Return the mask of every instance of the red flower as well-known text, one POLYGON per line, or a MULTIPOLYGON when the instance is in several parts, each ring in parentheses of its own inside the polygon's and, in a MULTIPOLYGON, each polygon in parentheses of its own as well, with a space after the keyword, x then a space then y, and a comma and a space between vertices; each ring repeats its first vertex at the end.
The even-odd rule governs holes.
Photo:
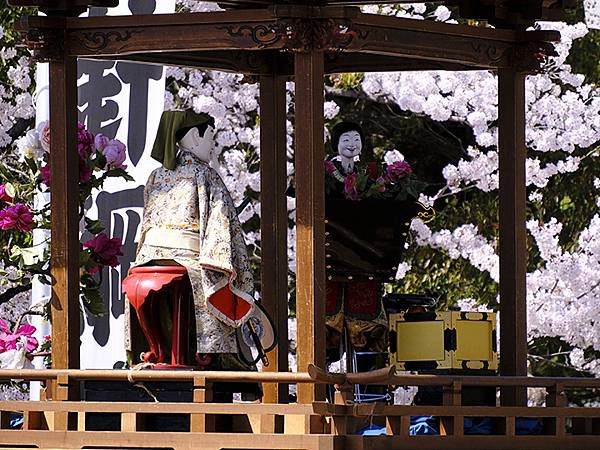
POLYGON ((377 179, 379 174, 378 167, 376 162, 369 162, 367 166, 367 173, 370 179, 375 180, 377 179))
POLYGON ((100 233, 94 238, 84 243, 82 248, 92 250, 93 253, 92 258, 97 262, 103 265, 107 265, 113 267, 118 265, 119 263, 117 256, 122 256, 121 248, 122 244, 120 238, 114 238, 110 239, 105 233, 100 233))
POLYGON ((47 186, 50 186, 51 180, 51 175, 50 164, 48 163, 40 169, 40 174, 42 182, 47 186))
POLYGON ((387 177, 390 182, 395 182, 403 178, 412 173, 412 168, 407 162, 403 161, 397 161, 392 164, 388 165, 386 169, 386 173, 387 177))
POLYGON ((361 199, 357 190, 357 185, 358 177, 356 173, 353 173, 346 176, 344 180, 344 192, 347 199, 352 200, 356 201, 361 199))
POLYGON ((31 230, 34 224, 33 219, 33 215, 28 206, 18 202, 17 204, 9 206, 0 211, 0 229, 5 230, 15 229, 17 230, 26 232, 31 230))
POLYGON ((325 165, 325 172, 326 174, 331 176, 336 170, 334 163, 328 160, 326 160, 324 161, 325 165))
POLYGON ((84 124, 78 121, 77 125, 77 129, 78 151, 79 157, 84 160, 91 154, 94 148, 94 136, 88 131, 86 129, 84 124))
POLYGON ((0 187, 0 201, 8 202, 8 203, 12 202, 13 198, 8 193, 5 184, 1 184, 0 187))

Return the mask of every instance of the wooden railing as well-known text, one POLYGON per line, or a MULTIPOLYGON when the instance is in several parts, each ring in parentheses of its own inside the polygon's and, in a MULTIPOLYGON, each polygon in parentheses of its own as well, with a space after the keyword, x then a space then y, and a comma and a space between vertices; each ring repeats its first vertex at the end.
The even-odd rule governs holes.
POLYGON ((137 447, 141 448, 264 449, 411 449, 428 450, 482 448, 489 449, 600 449, 600 408, 568 407, 566 394, 567 390, 600 390, 600 379, 575 378, 497 377, 471 377, 420 375, 397 375, 390 369, 358 374, 329 374, 311 366, 308 373, 290 373, 93 370, 0 370, 0 380, 43 381, 46 386, 44 400, 23 402, 17 401, 0 402, 0 446, 31 446, 43 448, 82 448, 86 446, 109 448, 137 447), (225 382, 246 383, 323 383, 335 386, 334 401, 305 404, 213 403, 214 384, 225 382), (189 384, 190 402, 164 402, 78 401, 79 382, 106 381, 133 383, 184 382, 189 384), (430 406, 386 405, 382 403, 354 403, 353 392, 354 384, 379 384, 399 386, 438 386, 443 390, 442 405, 430 406), (546 407, 513 406, 465 406, 460 404, 464 387, 511 388, 545 388, 546 407), (411 416, 434 416, 439 418, 440 436, 410 436, 409 431, 411 416), (464 419, 466 418, 487 417, 493 425, 490 435, 465 435, 464 419), (516 425, 522 417, 539 420, 542 426, 540 435, 518 435, 516 425), (356 431, 370 424, 383 424, 386 430, 385 436, 360 436, 356 431), (156 431, 156 424, 169 418, 184 426, 181 431, 156 431), (106 429, 89 425, 98 417, 114 418, 115 427, 106 429), (16 412, 23 414, 22 430, 10 429, 10 420, 16 412))

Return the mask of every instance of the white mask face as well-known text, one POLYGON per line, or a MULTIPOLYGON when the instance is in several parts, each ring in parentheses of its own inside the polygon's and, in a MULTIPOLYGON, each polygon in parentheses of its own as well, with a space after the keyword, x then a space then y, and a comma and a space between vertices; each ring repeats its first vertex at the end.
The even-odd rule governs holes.
POLYGON ((362 149, 362 143, 360 135, 358 132, 353 130, 341 134, 339 139, 338 148, 338 154, 345 158, 352 159, 360 154, 362 149))
POLYGON ((208 126, 203 136, 199 135, 198 127, 191 128, 178 143, 181 149, 191 153, 206 162, 210 162, 214 149, 214 129, 212 126, 208 126))

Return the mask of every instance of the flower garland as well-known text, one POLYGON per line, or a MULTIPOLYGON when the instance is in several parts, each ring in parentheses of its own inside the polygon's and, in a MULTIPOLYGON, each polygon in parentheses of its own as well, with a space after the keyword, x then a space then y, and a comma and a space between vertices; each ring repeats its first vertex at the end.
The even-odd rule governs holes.
MULTIPOLYGON (((0 260, 3 264, 2 271, 12 286, 0 296, 0 304, 9 301, 11 297, 28 290, 34 277, 44 284, 51 284, 49 241, 33 245, 32 229, 50 229, 50 205, 46 204, 37 209, 33 207, 35 195, 40 192, 51 192, 52 182, 50 164, 50 129, 47 121, 29 132, 16 142, 22 161, 22 173, 18 179, 0 165, 0 217, 0 228, 5 232, 0 240, 3 245, 0 254, 0 260), (10 268, 12 276, 7 275, 10 268)), ((104 231, 104 225, 98 220, 93 220, 86 218, 84 205, 94 190, 100 189, 108 177, 120 177, 129 181, 133 179, 125 172, 126 148, 123 143, 100 134, 94 135, 87 130, 84 124, 77 123, 77 152, 79 164, 79 216, 86 231, 93 236, 80 246, 80 292, 83 305, 92 314, 104 313, 103 301, 100 294, 101 269, 106 266, 114 267, 119 264, 118 257, 122 255, 120 238, 110 238, 104 231)))
POLYGON ((426 186, 426 183, 419 181, 414 177, 411 165, 405 161, 400 153, 396 151, 387 154, 394 153, 395 158, 389 159, 383 163, 371 162, 364 164, 357 163, 351 173, 344 175, 333 160, 325 160, 326 192, 329 196, 344 198, 348 200, 359 201, 367 198, 390 199, 402 201, 412 198, 417 199, 426 186))

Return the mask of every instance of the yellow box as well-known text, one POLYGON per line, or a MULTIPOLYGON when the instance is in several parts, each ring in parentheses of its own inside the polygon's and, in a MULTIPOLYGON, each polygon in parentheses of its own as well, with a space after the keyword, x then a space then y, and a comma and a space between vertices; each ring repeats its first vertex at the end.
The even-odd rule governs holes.
POLYGON ((410 313, 398 313, 389 315, 390 329, 390 362, 400 370, 469 369, 498 370, 498 359, 496 339, 496 314, 491 312, 472 312, 444 311, 442 312, 410 313))

